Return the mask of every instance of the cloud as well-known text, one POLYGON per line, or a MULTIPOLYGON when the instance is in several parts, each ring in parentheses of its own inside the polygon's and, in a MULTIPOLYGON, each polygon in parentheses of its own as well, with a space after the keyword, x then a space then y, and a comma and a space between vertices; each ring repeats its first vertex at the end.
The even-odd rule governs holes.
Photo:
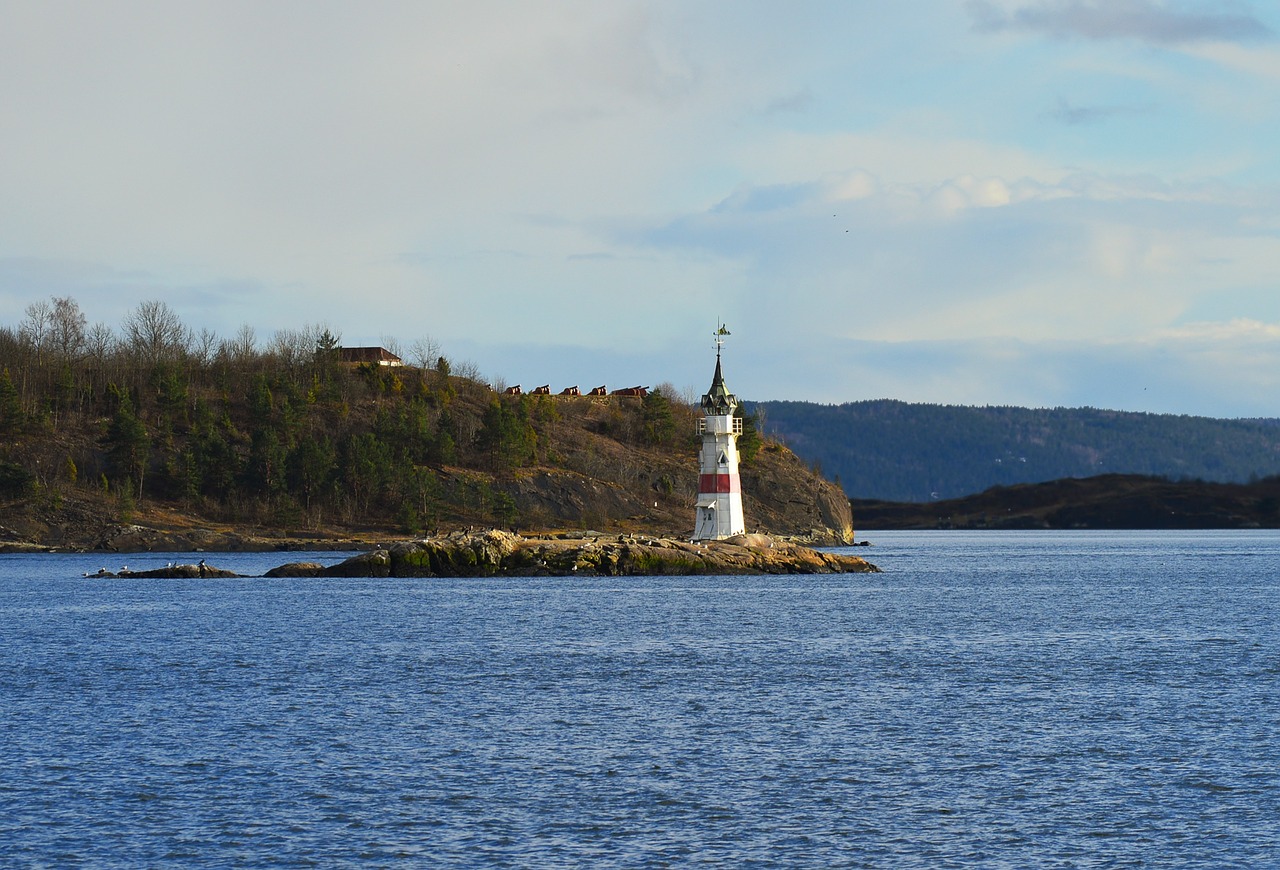
POLYGON ((812 200, 817 188, 813 183, 795 183, 760 186, 742 185, 735 192, 715 206, 713 211, 727 213, 769 212, 788 209, 812 200))
POLYGON ((621 348, 654 348, 600 374, 612 381, 704 380, 702 353, 666 370, 672 348, 703 350, 719 315, 791 381, 759 373, 773 394, 844 400, 893 374, 911 395, 976 398, 1030 358, 1000 356, 1009 341, 1131 341, 1195 323, 1280 322, 1271 285, 1280 245, 1273 96, 1280 69, 1269 6, 1171 0, 990 0, 965 7, 952 0, 873 4, 596 3, 586 0, 452 4, 385 0, 356 15, 342 5, 200 0, 170 9, 136 0, 9 5, 0 37, 0 212, 0 310, 17 314, 34 298, 73 294, 92 318, 114 323, 142 299, 164 298, 190 323, 229 334, 249 319, 261 335, 322 316, 354 344, 431 334, 450 352, 462 340, 513 380, 547 382, 558 354, 564 378, 594 378, 591 360, 621 348), (855 380, 809 351, 857 339, 875 343, 876 355, 855 380), (1112 37, 1181 46, 1179 52, 1102 52, 1079 41, 1112 37), (1072 46, 981 37, 977 31, 1076 39, 1072 46), (521 369, 531 346, 543 347, 545 375, 521 369), (973 354, 951 354, 947 341, 972 342, 973 354))
POLYGON ((813 401, 840 402, 882 398, 943 404, 1090 407, 1164 413, 1194 413, 1215 416, 1276 416, 1271 397, 1280 386, 1280 336, 1254 341, 1241 348, 1202 339, 1171 336, 1149 341, 1022 341, 1010 338, 962 337, 946 340, 890 342, 857 338, 819 341, 783 359, 769 358, 767 366, 752 358, 751 336, 734 331, 745 358, 726 362, 726 376, 738 394, 753 400, 806 398, 813 401), (835 377, 821 383, 811 378, 813 372, 833 372, 835 377))
POLYGON ((810 108, 814 102, 813 92, 806 88, 773 100, 767 104, 764 110, 767 115, 775 114, 798 113, 803 112, 810 108))
MULTIPOLYGON (((1106 341, 1071 339, 1030 341, 1004 336, 957 335, 933 340, 888 341, 869 336, 834 337, 814 327, 809 341, 798 344, 780 338, 771 324, 747 317, 726 317, 734 334, 724 349, 725 378, 736 394, 754 401, 787 399, 834 403, 881 398, 944 404, 1091 407, 1163 413, 1192 413, 1227 417, 1276 415, 1272 398, 1280 389, 1280 330, 1268 324, 1204 325, 1136 339, 1106 341)), ((702 343, 686 335, 645 346, 606 347, 589 350, 575 345, 454 343, 449 352, 484 360, 485 372, 507 383, 570 385, 671 383, 691 397, 704 390, 715 360, 709 337, 715 322, 709 322, 702 343)), ((825 317, 857 320, 857 310, 828 310, 825 317)))
POLYGON ((1041 0, 1006 10, 990 0, 971 0, 966 4, 976 30, 983 32, 1021 31, 1062 39, 1075 38, 1090 40, 1131 39, 1158 44, 1178 44, 1202 42, 1236 42, 1271 38, 1273 32, 1254 15, 1232 10, 1239 8, 1236 4, 1204 3, 1177 6, 1156 0, 1041 0))
POLYGON ((1194 342, 1200 345, 1236 345, 1261 343, 1268 345, 1280 344, 1280 324, 1262 322, 1249 318, 1236 318, 1226 322, 1196 322, 1162 331, 1158 338, 1194 342))
POLYGON ((1112 119, 1150 114, 1152 110, 1151 106, 1133 105, 1104 105, 1082 106, 1073 105, 1063 98, 1058 99, 1056 107, 1049 115, 1056 120, 1070 126, 1081 126, 1102 123, 1112 119))
MULTIPOLYGON (((241 312, 239 323, 248 318, 254 301, 263 295, 263 286, 254 280, 232 278, 186 282, 175 282, 141 270, 120 270, 107 265, 87 261, 29 258, 0 258, 0 304, 16 311, 22 307, 17 300, 46 299, 57 296, 70 296, 79 303, 89 319, 116 328, 125 316, 140 301, 161 298, 179 310, 198 311, 235 309, 241 312)), ((237 321, 218 324, 229 332, 235 328, 237 321)), ((212 324, 201 322, 188 324, 198 328, 212 324)))
POLYGON ((860 173, 786 185, 740 186, 722 203, 666 221, 615 226, 610 246, 647 252, 658 261, 702 258, 721 265, 716 276, 732 276, 731 291, 717 295, 725 316, 796 343, 864 336, 896 341, 1016 337, 1026 340, 1136 340, 1186 322, 1188 312, 1205 322, 1227 321, 1258 310, 1255 299, 1223 290, 1252 286, 1280 251, 1274 220, 1280 192, 1200 183, 1175 183, 1152 178, 1079 173, 1056 179, 957 176, 935 185, 892 183, 860 173), (852 185, 858 198, 843 198, 852 185))

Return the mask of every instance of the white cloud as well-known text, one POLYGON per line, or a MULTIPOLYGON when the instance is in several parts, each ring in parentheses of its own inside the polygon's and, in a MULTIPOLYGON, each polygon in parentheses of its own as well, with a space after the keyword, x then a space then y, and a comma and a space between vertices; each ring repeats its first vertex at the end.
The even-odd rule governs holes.
POLYGON ((1225 322, 1198 322, 1160 331, 1153 338, 1160 340, 1175 340, 1193 342, 1202 345, 1237 345, 1241 343, 1273 345, 1273 353, 1280 353, 1280 323, 1266 323, 1246 318, 1236 318, 1225 322))
MULTIPOLYGON (((42 295, 73 292, 92 318, 111 321, 142 299, 164 297, 191 323, 228 332, 251 320, 261 333, 323 319, 365 342, 391 332, 469 342, 500 360, 512 344, 650 359, 655 367, 723 316, 794 380, 795 393, 837 400, 859 384, 824 368, 822 384, 789 364, 825 342, 872 341, 900 349, 968 342, 975 349, 955 371, 921 365, 866 376, 917 394, 946 389, 961 397, 996 389, 1008 342, 1141 342, 1192 322, 1271 321, 1262 312, 1280 225, 1270 122, 1259 107, 1280 70, 1271 43, 1179 42, 1177 51, 1134 50, 1127 40, 1019 40, 974 33, 957 3, 807 5, 647 2, 325 4, 200 2, 171 6, 112 0, 101 3, 4 4, 0 49, 0 297, 13 312, 42 295), (1152 105, 1115 123, 1060 125, 1045 115, 1053 104, 1094 111, 1152 105)), ((1002 4, 1005 33, 1067 26, 1065 17, 1033 27, 1016 10, 1102 15, 1098 4, 1002 4)), ((673 373, 623 380, 689 380, 673 373)))
POLYGON ((1011 8, 986 0, 970 0, 966 5, 978 30, 994 32, 1007 30, 1032 32, 1057 38, 1108 39, 1134 39, 1160 44, 1174 44, 1203 41, 1230 41, 1264 39, 1272 37, 1270 29, 1259 19, 1237 6, 1208 2, 1175 4, 1156 0, 1040 0, 1015 4, 1011 8))

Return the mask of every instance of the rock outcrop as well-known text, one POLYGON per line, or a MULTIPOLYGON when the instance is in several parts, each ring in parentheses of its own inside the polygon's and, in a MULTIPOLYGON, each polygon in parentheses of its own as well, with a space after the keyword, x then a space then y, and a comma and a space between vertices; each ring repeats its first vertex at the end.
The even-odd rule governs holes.
POLYGON ((818 574, 879 572, 875 566, 856 556, 817 550, 764 535, 741 535, 722 541, 700 542, 640 535, 528 538, 497 530, 476 533, 460 533, 403 543, 363 553, 329 567, 296 563, 275 568, 268 576, 376 577, 553 576, 693 575, 704 574, 818 574))
POLYGON ((101 569, 97 572, 85 574, 84 577, 108 579, 112 578, 193 579, 235 578, 243 576, 233 572, 207 565, 203 561, 197 564, 171 564, 160 568, 137 571, 130 570, 126 567, 116 572, 101 569))

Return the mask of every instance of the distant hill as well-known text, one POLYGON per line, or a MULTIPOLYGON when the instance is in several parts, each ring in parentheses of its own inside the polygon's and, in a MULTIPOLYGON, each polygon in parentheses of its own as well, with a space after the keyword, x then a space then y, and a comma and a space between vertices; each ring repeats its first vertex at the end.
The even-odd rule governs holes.
POLYGON ((763 431, 784 441, 795 453, 841 483, 851 498, 925 502, 979 493, 991 487, 1117 473, 1227 482, 1244 482, 1280 473, 1280 419, 1234 420, 1076 408, 965 407, 876 400, 833 405, 787 401, 757 402, 747 408, 760 418, 763 431))
POLYGON ((851 504, 857 531, 895 529, 1151 529, 1280 528, 1280 476, 1247 484, 1215 483, 1200 481, 1174 482, 1160 478, 1126 475, 1106 475, 1085 479, 1070 479, 994 488, 967 497, 924 504, 853 500, 851 504))

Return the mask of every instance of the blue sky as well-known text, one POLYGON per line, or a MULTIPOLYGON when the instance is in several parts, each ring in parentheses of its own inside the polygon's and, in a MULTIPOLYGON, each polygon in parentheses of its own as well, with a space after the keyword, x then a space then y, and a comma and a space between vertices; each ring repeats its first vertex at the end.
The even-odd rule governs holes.
POLYGON ((247 322, 264 344, 276 330, 323 322, 353 345, 430 338, 495 382, 584 386, 670 383, 693 394, 709 383, 716 321, 729 324, 725 377, 740 397, 840 402, 882 397, 956 404, 1067 405, 1223 416, 1280 416, 1280 9, 1248 0, 926 0, 887 2, 345 2, 0 2, 0 313, 13 326, 31 301, 72 294, 90 318, 115 327, 142 300, 163 299, 190 325, 230 337, 247 322))

